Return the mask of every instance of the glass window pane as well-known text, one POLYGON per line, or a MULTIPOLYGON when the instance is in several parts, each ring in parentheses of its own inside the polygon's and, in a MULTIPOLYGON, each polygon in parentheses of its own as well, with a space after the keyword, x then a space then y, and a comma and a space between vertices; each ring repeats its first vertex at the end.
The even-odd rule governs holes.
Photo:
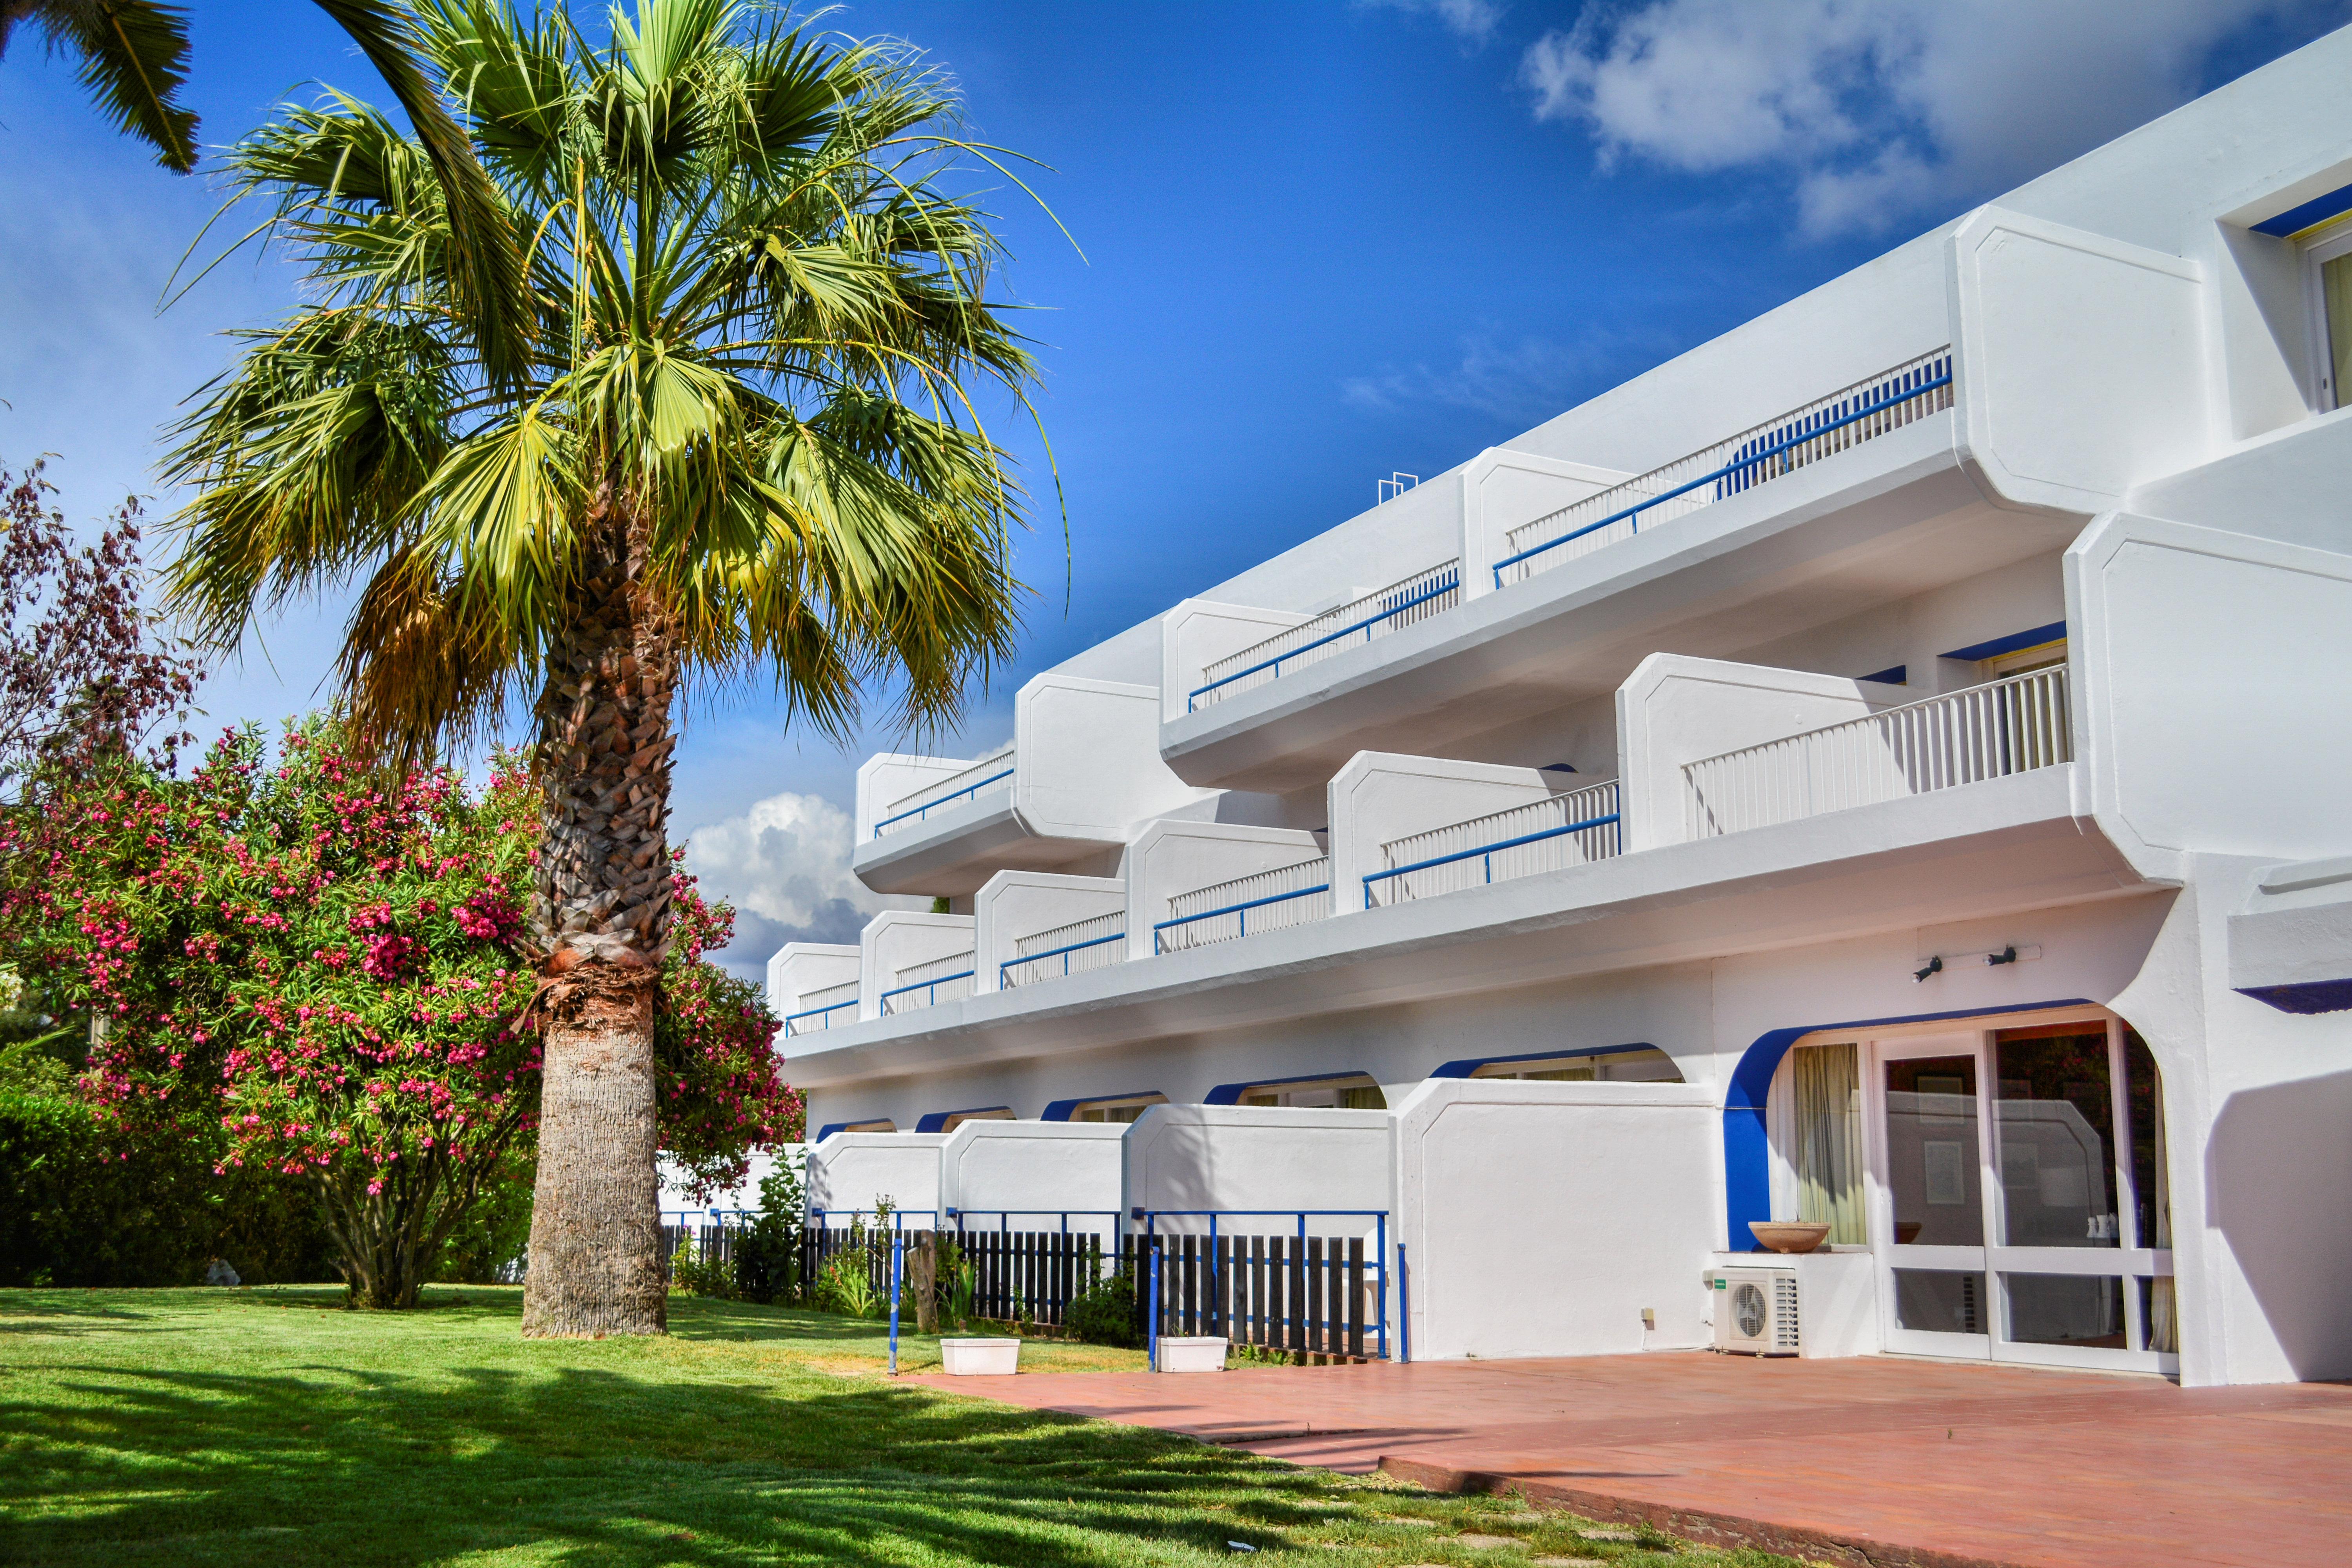
POLYGON ((1897 1245, 1984 1246, 1979 1155, 1976 1058, 1972 1055, 1897 1060, 1886 1063, 1888 1162, 1897 1245))
POLYGON ((1895 1269, 1897 1323, 1906 1330, 1964 1333, 1985 1333, 1984 1313, 1984 1277, 1981 1273, 1904 1269, 1895 1269))
POLYGON ((2149 1351, 2166 1353, 2178 1353, 2179 1345, 2175 1285, 2172 1277, 2140 1278, 2137 1282, 2139 1289, 2147 1343, 2144 1348, 2149 1351))
POLYGON ((2106 1027, 2075 1024, 2000 1032, 1995 1037, 2000 1174, 2004 1198, 2004 1239, 2009 1246, 2116 1247, 2120 1243, 2116 1189, 2114 1114, 2106 1027))
POLYGON ((2010 1322, 2008 1338, 2015 1342, 2116 1349, 2127 1349, 2120 1277, 2012 1274, 2001 1276, 2007 1291, 2010 1322))
POLYGON ((2172 1247, 2162 1087, 2151 1053, 2135 1031, 2126 1030, 2124 1038, 2128 1112, 2132 1142, 2132 1168, 2136 1199, 2137 1245, 2155 1249, 2172 1247))
POLYGON ((1797 1219, 1830 1225, 1829 1244, 1866 1243, 1862 1180, 1863 1158, 1857 1047, 1851 1043, 1798 1048, 1790 1054, 1795 1126, 1792 1163, 1797 1185, 1797 1219))

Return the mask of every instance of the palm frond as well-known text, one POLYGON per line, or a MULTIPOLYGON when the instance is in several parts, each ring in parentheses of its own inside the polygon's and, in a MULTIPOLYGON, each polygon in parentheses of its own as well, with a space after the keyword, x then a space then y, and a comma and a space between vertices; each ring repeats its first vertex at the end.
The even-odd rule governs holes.
POLYGON ((316 0, 367 56, 408 116, 443 188, 454 302, 475 339, 487 374, 497 384, 512 384, 520 378, 528 349, 529 314, 520 309, 523 268, 504 203, 477 160, 466 132, 448 112, 436 85, 427 81, 415 54, 422 41, 404 17, 380 0, 316 0))
POLYGON ((117 129, 152 146, 161 164, 178 173, 192 173, 198 160, 197 115, 179 104, 178 96, 186 80, 190 49, 186 7, 152 0, 37 0, 33 4, 0 7, 0 53, 5 53, 9 33, 19 19, 32 22, 46 37, 50 51, 72 54, 79 60, 78 79, 117 129))

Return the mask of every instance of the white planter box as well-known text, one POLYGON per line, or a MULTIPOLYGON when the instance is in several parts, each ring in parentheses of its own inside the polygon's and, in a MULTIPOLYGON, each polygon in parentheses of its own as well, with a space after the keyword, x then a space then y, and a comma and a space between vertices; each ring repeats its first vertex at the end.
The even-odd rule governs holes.
POLYGON ((950 1375, 1008 1375, 1017 1373, 1021 1341, 1017 1338, 947 1338, 940 1341, 944 1373, 950 1375))
POLYGON ((1228 1342, 1221 1337, 1161 1337, 1157 1342, 1156 1367, 1160 1373, 1212 1373, 1224 1371, 1228 1342))

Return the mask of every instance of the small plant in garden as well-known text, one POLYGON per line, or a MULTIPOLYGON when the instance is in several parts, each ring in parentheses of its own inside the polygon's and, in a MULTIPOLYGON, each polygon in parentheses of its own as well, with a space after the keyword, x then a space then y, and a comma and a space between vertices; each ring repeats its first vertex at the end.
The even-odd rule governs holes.
POLYGON ((733 1266, 727 1258, 705 1258, 702 1249, 691 1237, 682 1242, 671 1261, 671 1287, 708 1300, 732 1300, 738 1297, 733 1266))
POLYGON ((760 1184, 761 1208, 736 1237, 735 1285, 744 1299, 762 1303, 795 1300, 800 1294, 800 1239, 805 1214, 804 1151, 796 1147, 786 1150, 772 1171, 760 1184))
POLYGON ((1124 1270, 1115 1270, 1073 1298, 1066 1310, 1066 1325, 1072 1337, 1091 1343, 1129 1348, 1141 1345, 1142 1336, 1136 1324, 1136 1296, 1131 1275, 1124 1270))
POLYGON ((871 1256, 861 1234, 853 1244, 835 1253, 820 1268, 814 1293, 816 1307, 856 1318, 869 1319, 879 1316, 885 1303, 882 1294, 875 1289, 871 1276, 871 1256))

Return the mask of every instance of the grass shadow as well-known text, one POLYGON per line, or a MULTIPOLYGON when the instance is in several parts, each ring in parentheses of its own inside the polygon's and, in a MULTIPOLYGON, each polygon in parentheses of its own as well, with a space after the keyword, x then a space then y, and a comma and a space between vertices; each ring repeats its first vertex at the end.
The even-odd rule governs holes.
POLYGON ((810 1367, 873 1325, 732 1303, 688 1303, 670 1340, 521 1342, 518 1300, 469 1287, 420 1313, 323 1312, 304 1292, 155 1293, 155 1301, 37 1303, 0 1290, 0 1319, 82 1320, 75 1334, 14 1343, 0 1376, 0 1563, 344 1565, 610 1564, 1026 1564, 1043 1568, 1231 1561, 1233 1542, 1269 1552, 1349 1539, 1351 1563, 1500 1562, 1390 1516, 1484 1521, 1507 1504, 1398 1492, 1187 1439, 810 1367))

